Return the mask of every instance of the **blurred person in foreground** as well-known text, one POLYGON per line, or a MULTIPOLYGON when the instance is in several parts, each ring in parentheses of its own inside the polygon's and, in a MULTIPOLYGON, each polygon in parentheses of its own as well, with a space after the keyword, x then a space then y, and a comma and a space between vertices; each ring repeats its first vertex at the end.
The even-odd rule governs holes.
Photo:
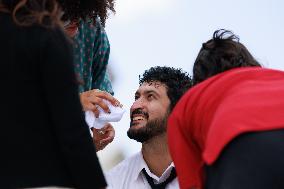
MULTIPOLYGON (((113 97, 114 92, 113 91, 107 67, 109 59, 110 49, 110 45, 104 27, 107 19, 110 12, 114 13, 114 0, 58 0, 63 10, 62 20, 64 21, 64 28, 67 35, 71 38, 72 42, 74 57, 74 66, 76 75, 80 82, 79 87, 80 98, 84 111, 92 111, 96 117, 99 117, 99 112, 98 107, 101 107, 105 112, 109 112, 110 110, 108 106, 103 99, 108 101, 115 106, 119 106, 119 101, 113 97)), ((101 150, 108 144, 113 141, 115 134, 114 130, 111 124, 108 124, 101 129, 97 129, 91 126, 90 127, 93 133, 93 140, 97 147, 97 150, 101 150)))
POLYGON ((239 38, 230 31, 224 30, 218 30, 213 33, 213 38, 203 44, 193 66, 193 79, 195 86, 186 93, 177 104, 168 120, 169 130, 168 134, 170 151, 177 169, 177 173, 181 189, 257 189, 284 189, 284 158, 284 97, 284 72, 276 70, 262 68, 244 45, 239 42, 239 38))
POLYGON ((0 0, 0 43, 1 67, 0 81, 4 91, 1 92, 1 123, 0 146, 1 150, 0 173, 0 187, 5 189, 49 187, 57 187, 86 189, 105 188, 106 184, 96 153, 89 130, 85 122, 78 94, 77 80, 74 73, 73 60, 73 55, 69 42, 65 36, 61 27, 59 6, 55 0, 0 0))
POLYGON ((177 189, 179 188, 173 163, 168 150, 167 139, 167 119, 169 114, 179 99, 192 84, 192 81, 188 74, 180 69, 177 69, 169 67, 161 67, 157 66, 145 71, 142 77, 139 77, 139 87, 135 94, 135 101, 130 109, 131 117, 130 127, 127 133, 128 137, 142 143, 142 148, 140 152, 123 161, 107 173, 106 176, 109 187, 107 188, 120 189, 149 189, 153 188, 168 189, 177 189))

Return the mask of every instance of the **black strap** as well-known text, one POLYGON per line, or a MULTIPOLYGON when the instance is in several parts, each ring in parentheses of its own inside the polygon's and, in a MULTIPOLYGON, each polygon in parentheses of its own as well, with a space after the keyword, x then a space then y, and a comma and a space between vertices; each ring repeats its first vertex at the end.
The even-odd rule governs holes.
POLYGON ((146 178, 148 182, 152 189, 165 189, 166 185, 172 181, 176 178, 176 171, 174 167, 173 167, 171 171, 171 173, 169 177, 163 182, 158 184, 154 184, 153 178, 148 175, 145 169, 144 167, 142 171, 146 178))

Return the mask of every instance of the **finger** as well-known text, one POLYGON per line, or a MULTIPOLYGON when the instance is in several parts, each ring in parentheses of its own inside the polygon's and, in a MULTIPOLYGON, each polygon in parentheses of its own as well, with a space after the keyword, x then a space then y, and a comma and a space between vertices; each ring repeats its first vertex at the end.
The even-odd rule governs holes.
POLYGON ((114 137, 110 137, 110 136, 106 138, 101 140, 100 143, 106 144, 106 145, 110 143, 114 140, 114 137))
POLYGON ((95 105, 89 102, 90 103, 86 103, 82 104, 83 106, 83 110, 86 111, 94 111, 92 110, 96 108, 96 106, 95 105))
POLYGON ((109 113, 110 113, 110 110, 108 106, 103 100, 102 98, 98 97, 92 97, 91 99, 90 97, 90 102, 93 104, 98 106, 102 108, 104 112, 109 113))
POLYGON ((115 135, 115 131, 113 127, 110 123, 108 123, 99 131, 101 134, 102 138, 110 137, 114 137, 115 135))
POLYGON ((105 142, 103 142, 105 141, 100 141, 100 150, 102 150, 109 144, 105 142))
POLYGON ((106 136, 102 138, 110 137, 113 138, 115 137, 115 131, 113 130, 108 130, 105 134, 106 136))
POLYGON ((102 147, 100 143, 95 143, 96 152, 100 151, 101 149, 102 151, 102 147))
POLYGON ((106 132, 108 132, 110 136, 113 136, 114 138, 115 134, 115 130, 113 126, 109 123, 107 123, 104 128, 106 132))
POLYGON ((94 113, 96 118, 100 117, 99 116, 99 112, 100 113, 96 105, 95 104, 92 110, 93 114, 94 113))
POLYGON ((96 138, 99 136, 98 129, 94 128, 92 128, 93 136, 96 136, 96 138))
POLYGON ((99 151, 103 149, 106 145, 105 141, 94 139, 93 140, 94 144, 97 152, 98 151, 99 151))
POLYGON ((96 143, 97 151, 104 149, 109 143, 105 141, 100 141, 97 145, 96 143))
POLYGON ((108 142, 112 142, 115 136, 115 132, 113 128, 111 129, 113 130, 107 130, 105 134, 104 135, 103 137, 102 135, 101 141, 108 142))
POLYGON ((96 96, 104 99, 109 101, 112 105, 116 106, 120 106, 121 104, 118 100, 109 93, 105 91, 100 91, 95 94, 97 94, 96 96))
POLYGON ((108 133, 107 135, 106 131, 99 129, 93 129, 93 138, 94 142, 98 143, 99 142, 103 139, 108 137, 108 133))
POLYGON ((96 151, 99 151, 103 149, 110 143, 114 140, 114 136, 107 136, 109 137, 100 140, 99 141, 97 137, 97 139, 92 139, 94 140, 95 148, 96 146, 96 151))
POLYGON ((106 129, 104 127, 100 129, 98 129, 94 128, 93 131, 94 132, 95 132, 100 135, 102 135, 106 133, 106 129))
POLYGON ((97 132, 101 135, 104 135, 105 133, 105 131, 101 130, 97 132))
POLYGON ((107 123, 100 129, 106 131, 108 130, 112 130, 113 128, 113 126, 109 123, 107 123))

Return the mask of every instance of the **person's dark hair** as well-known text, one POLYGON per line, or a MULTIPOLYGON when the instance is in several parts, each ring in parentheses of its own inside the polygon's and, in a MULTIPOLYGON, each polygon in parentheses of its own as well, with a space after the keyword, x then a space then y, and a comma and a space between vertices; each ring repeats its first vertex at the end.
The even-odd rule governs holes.
POLYGON ((167 89, 167 94, 170 100, 170 111, 173 109, 177 102, 181 97, 192 85, 192 80, 188 73, 184 72, 180 69, 178 69, 171 67, 165 67, 155 66, 157 67, 152 67, 148 70, 145 71, 142 77, 140 75, 139 78, 139 85, 141 86, 144 82, 148 83, 157 82, 157 81, 165 85, 167 89))
POLYGON ((15 23, 21 26, 31 26, 29 25, 37 24, 45 26, 50 27, 61 24, 60 17, 60 11, 59 6, 56 0, 0 0, 0 11, 5 12, 11 14, 15 23))
POLYGON ((261 66, 250 53, 247 49, 243 44, 239 42, 239 38, 230 31, 222 29, 215 31, 212 39, 203 44, 201 49, 195 61, 193 68, 193 81, 195 85, 205 80, 210 77, 222 72, 235 68, 242 67, 261 66))
POLYGON ((58 0, 64 12, 63 19, 64 20, 75 20, 80 18, 82 19, 91 18, 95 22, 98 17, 104 27, 105 23, 105 22, 108 16, 108 11, 115 12, 114 5, 114 0, 58 0))

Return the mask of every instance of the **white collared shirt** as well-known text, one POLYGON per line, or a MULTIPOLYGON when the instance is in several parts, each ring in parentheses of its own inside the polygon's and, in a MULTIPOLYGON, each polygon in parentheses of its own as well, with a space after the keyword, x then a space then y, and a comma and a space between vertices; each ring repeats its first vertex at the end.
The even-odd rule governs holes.
MULTIPOLYGON (((174 165, 173 163, 168 167, 162 175, 161 177, 158 177, 152 173, 150 171, 147 165, 144 160, 141 152, 140 152, 124 160, 112 169, 105 174, 107 181, 108 185, 107 189, 151 189, 151 188, 146 178, 142 172, 142 170, 144 167, 149 176, 153 178, 155 184, 163 182, 168 178, 174 165)), ((179 189, 178 181, 176 177, 175 179, 166 186, 166 189, 179 189)))

